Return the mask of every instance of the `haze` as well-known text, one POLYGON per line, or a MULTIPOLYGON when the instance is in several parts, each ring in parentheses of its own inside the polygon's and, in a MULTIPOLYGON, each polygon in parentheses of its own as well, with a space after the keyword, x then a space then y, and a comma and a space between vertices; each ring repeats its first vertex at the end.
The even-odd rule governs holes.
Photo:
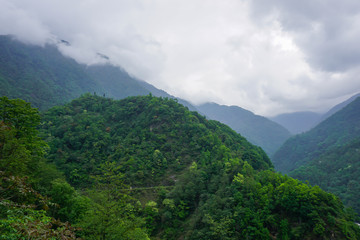
POLYGON ((255 1, 239 0, 211 0, 207 1, 193 0, 120 0, 80 0, 76 1, 64 0, 59 1, 33 0, 0 0, 0 34, 11 34, 20 40, 30 44, 56 43, 63 39, 69 42, 70 46, 64 44, 58 45, 62 52, 82 63, 93 64, 107 61, 96 53, 100 53, 109 57, 111 63, 122 67, 131 74, 160 88, 175 96, 183 98, 195 104, 212 101, 221 104, 240 106, 261 115, 270 116, 285 112, 310 111, 322 112, 360 91, 360 47, 360 2, 355 0, 329 1, 314 0, 310 1, 260 0, 255 1))

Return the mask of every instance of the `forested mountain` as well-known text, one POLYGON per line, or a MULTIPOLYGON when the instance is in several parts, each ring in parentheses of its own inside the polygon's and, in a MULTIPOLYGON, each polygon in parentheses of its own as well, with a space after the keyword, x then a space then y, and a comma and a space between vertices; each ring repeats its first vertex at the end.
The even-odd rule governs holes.
POLYGON ((48 154, 43 158, 46 145, 37 135, 35 127, 40 119, 36 109, 20 100, 9 100, 5 97, 0 99, 1 140, 0 151, 1 194, 0 199, 0 237, 6 239, 36 238, 55 239, 151 239, 240 239, 359 239, 360 229, 354 223, 354 218, 344 210, 342 203, 333 195, 272 171, 270 161, 261 149, 252 145, 228 127, 216 121, 209 121, 195 112, 190 112, 174 100, 157 98, 151 96, 131 97, 118 101, 88 94, 64 106, 55 107, 44 113, 41 128, 41 135, 49 144, 48 154), (61 174, 76 188, 69 185, 61 174), (52 167, 51 162, 55 163, 58 169, 52 167))
POLYGON ((46 109, 52 106, 65 103, 77 97, 86 92, 103 92, 100 85, 86 74, 82 66, 78 64, 73 60, 65 57, 59 52, 55 46, 47 45, 43 47, 31 45, 27 45, 14 40, 9 36, 0 36, 0 92, 1 96, 7 96, 10 98, 20 98, 30 102, 35 106, 41 109, 46 109))
POLYGON ((73 185, 90 183, 89 175, 93 174, 97 167, 105 161, 120 161, 127 178, 134 186, 151 186, 158 184, 159 179, 164 180, 164 176, 167 176, 166 182, 172 182, 172 172, 166 172, 173 169, 183 170, 196 159, 201 158, 202 164, 206 164, 208 154, 212 155, 217 148, 220 152, 215 155, 221 156, 226 155, 232 158, 236 156, 248 161, 255 169, 268 169, 273 165, 261 148, 253 146, 245 139, 226 126, 213 121, 209 121, 195 112, 191 113, 183 106, 179 104, 174 100, 163 100, 151 96, 127 98, 121 101, 114 101, 107 98, 101 98, 87 94, 81 98, 73 101, 69 105, 55 107, 46 112, 43 117, 43 132, 51 148, 49 156, 65 174, 73 185), (222 143, 229 143, 222 147, 222 143), (77 175, 71 175, 74 171, 77 175))
POLYGON ((276 169, 284 173, 287 173, 305 164, 311 160, 314 159, 334 147, 341 146, 346 144, 360 136, 360 98, 358 98, 344 108, 322 122, 310 131, 295 136, 286 141, 282 147, 274 154, 273 161, 276 169))
MULTIPOLYGON (((108 64, 102 65, 94 65, 88 66, 79 64, 72 59, 63 56, 54 45, 47 45, 43 47, 24 44, 12 39, 10 36, 0 36, 0 95, 12 98, 21 98, 31 102, 33 106, 37 107, 41 110, 49 109, 49 107, 66 103, 86 92, 95 92, 99 95, 103 95, 117 99, 121 99, 129 96, 146 95, 151 93, 155 96, 174 98, 174 97, 161 90, 156 88, 150 84, 132 77, 119 67, 108 64)), ((234 108, 235 113, 227 113, 233 116, 231 121, 225 122, 241 134, 249 139, 253 143, 262 147, 270 156, 289 135, 280 127, 268 122, 265 118, 258 117, 254 124, 242 115, 236 113, 238 109, 234 108), (259 128, 264 130, 262 132, 258 131, 259 128), (260 126, 263 122, 264 126, 260 126)), ((178 98, 179 102, 193 111, 198 110, 188 102, 178 98)), ((225 118, 218 116, 213 118, 221 121, 225 118)), ((250 118, 256 115, 249 113, 250 118)))
POLYGON ((215 103, 207 103, 202 105, 196 106, 199 111, 207 116, 211 119, 217 120, 229 126, 237 132, 248 139, 252 143, 256 145, 261 146, 268 155, 272 156, 275 152, 291 135, 285 128, 278 124, 264 117, 256 115, 249 111, 239 107, 235 106, 229 106, 219 105, 215 103))
POLYGON ((318 124, 334 114, 346 106, 360 96, 360 93, 355 95, 343 102, 331 108, 330 110, 323 114, 312 112, 298 112, 281 114, 270 118, 272 120, 276 122, 281 125, 287 129, 293 134, 297 134, 305 132, 316 126, 318 124))
POLYGON ((293 134, 297 134, 305 132, 309 130, 317 124, 320 120, 322 115, 314 112, 295 112, 293 113, 287 113, 278 115, 270 118, 273 121, 279 124, 287 129, 293 134))
POLYGON ((345 205, 352 207, 360 215, 360 142, 360 138, 356 139, 342 146, 335 147, 328 151, 313 159, 308 163, 300 167, 289 173, 290 176, 304 181, 308 181, 313 185, 317 185, 327 191, 334 193, 342 199, 345 205))
MULTIPOLYGON (((21 98, 32 103, 32 105, 42 110, 48 109, 50 107, 68 102, 84 93, 90 92, 115 98, 124 98, 129 96, 144 95, 151 93, 156 96, 172 97, 165 92, 156 88, 149 84, 132 77, 120 68, 109 64, 103 65, 94 65, 88 66, 79 64, 74 60, 64 56, 60 53, 55 45, 46 45, 43 47, 25 44, 15 40, 8 36, 0 36, 0 95, 12 98, 21 98)), ((191 107, 185 100, 181 102, 191 107)))
POLYGON ((316 239, 334 236, 351 239, 358 235, 358 229, 352 224, 343 220, 349 219, 339 201, 332 195, 271 171, 271 164, 265 153, 259 148, 252 145, 225 125, 206 119, 195 112, 191 112, 171 99, 161 99, 150 96, 132 97, 117 101, 95 96, 87 95, 62 107, 54 107, 43 115, 42 134, 50 145, 48 159, 56 164, 65 175, 70 183, 79 188, 92 189, 96 182, 96 176, 111 169, 122 176, 120 180, 131 187, 127 194, 142 202, 143 212, 138 213, 145 218, 145 226, 149 235, 163 239, 237 239, 241 238, 260 239, 270 239, 274 236, 280 238, 303 239, 316 239))
POLYGON ((273 161, 276 169, 291 176, 304 181, 308 181, 314 185, 318 185, 324 189, 332 192, 341 197, 345 204, 354 208, 360 214, 359 188, 360 164, 359 146, 360 138, 360 99, 359 97, 341 110, 337 112, 325 120, 309 132, 293 137, 286 142, 274 156, 273 161))

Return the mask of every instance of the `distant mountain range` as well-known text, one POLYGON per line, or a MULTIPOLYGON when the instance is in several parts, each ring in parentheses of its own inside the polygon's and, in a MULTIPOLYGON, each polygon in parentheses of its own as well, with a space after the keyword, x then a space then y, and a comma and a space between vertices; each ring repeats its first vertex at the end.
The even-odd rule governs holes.
POLYGON ((269 118, 271 120, 283 126, 293 134, 297 134, 305 132, 309 130, 329 117, 346 106, 360 96, 360 93, 353 96, 347 100, 335 106, 325 113, 323 114, 308 111, 302 112, 285 113, 269 118))
POLYGON ((295 134, 301 133, 306 131, 312 128, 318 122, 321 117, 321 114, 316 113, 312 112, 295 112, 293 113, 287 113, 278 115, 270 118, 273 121, 281 125, 290 131, 290 133, 295 134))
POLYGON ((245 137, 252 143, 262 147, 269 156, 272 156, 279 147, 291 136, 290 132, 280 125, 264 117, 255 114, 249 111, 239 107, 235 106, 229 106, 219 105, 215 103, 207 103, 202 105, 196 106, 199 111, 204 114, 211 119, 217 120, 233 128, 236 132, 240 133, 245 137))
POLYGON ((297 135, 287 140, 284 144, 275 154, 273 160, 276 168, 282 172, 287 173, 302 165, 306 164, 308 161, 317 157, 326 151, 334 147, 344 145, 357 138, 360 136, 360 98, 357 99, 338 112, 331 116, 309 131, 305 133, 297 135))

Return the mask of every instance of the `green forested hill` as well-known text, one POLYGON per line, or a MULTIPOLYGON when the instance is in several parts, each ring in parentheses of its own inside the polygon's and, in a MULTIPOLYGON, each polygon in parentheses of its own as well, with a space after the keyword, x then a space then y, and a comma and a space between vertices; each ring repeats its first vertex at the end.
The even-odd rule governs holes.
POLYGON ((286 141, 282 147, 274 154, 273 161, 276 169, 284 173, 287 173, 303 165, 325 153, 333 148, 345 145, 351 141, 359 138, 360 134, 360 98, 358 98, 344 108, 322 122, 318 126, 307 132, 293 137, 286 141))
POLYGON ((275 155, 273 161, 276 169, 300 180, 307 181, 313 185, 318 185, 325 190, 333 193, 340 197, 346 205, 354 208, 359 215, 360 211, 359 190, 360 174, 360 153, 360 99, 359 97, 344 108, 325 120, 309 132, 293 137, 286 142, 275 155))
POLYGON ((246 138, 252 143, 256 145, 261 146, 268 155, 272 156, 278 149, 291 135, 288 130, 276 123, 264 117, 256 115, 249 111, 236 106, 226 106, 220 105, 213 103, 207 103, 196 107, 200 111, 211 119, 217 120, 229 126, 236 131, 246 138))
MULTIPOLYGON (((88 92, 92 93, 95 92, 99 95, 120 99, 130 96, 146 95, 151 93, 155 96, 169 97, 174 98, 167 93, 131 76, 119 67, 108 64, 102 65, 94 65, 88 66, 79 64, 74 60, 64 56, 60 53, 55 45, 47 45, 43 47, 31 45, 27 45, 18 41, 14 40, 9 36, 0 36, 0 95, 12 98, 21 98, 32 103, 32 106, 37 107, 41 110, 45 110, 53 106, 64 104, 81 95, 88 92)), ((250 120, 243 124, 243 117, 235 115, 230 122, 224 122, 235 129, 253 143, 262 147, 267 153, 271 155, 289 135, 284 129, 280 129, 272 123, 265 121, 265 118, 259 117, 260 121, 254 121, 250 120)), ((193 111, 198 110, 187 101, 179 99, 179 103, 183 104, 193 111)))
MULTIPOLYGON (((110 213, 123 215, 127 213, 126 206, 113 209, 114 202, 118 202, 117 198, 107 197, 108 189, 115 193, 126 191, 126 195, 141 201, 142 207, 134 212, 135 216, 126 218, 129 225, 133 221, 139 226, 139 216, 144 221, 142 227, 148 235, 156 239, 327 239, 334 237, 340 239, 355 239, 360 237, 360 230, 353 222, 352 216, 345 212, 339 199, 317 187, 311 187, 297 180, 272 172, 270 161, 261 149, 252 145, 228 127, 215 121, 208 120, 196 113, 190 112, 174 100, 157 98, 151 96, 131 97, 117 101, 88 94, 62 107, 55 107, 44 113, 41 133, 51 147, 47 158, 56 164, 65 175, 68 181, 82 191, 88 192, 91 200, 101 205, 91 205, 96 209, 104 205, 110 213)), ((88 227, 85 236, 96 234, 101 230, 94 227, 94 222, 101 229, 101 223, 91 214, 87 214, 79 224, 88 227)), ((119 233, 116 229, 116 218, 106 218, 111 227, 102 229, 109 237, 119 233)), ((129 210, 136 208, 134 202, 129 210)))
POLYGON ((333 193, 340 197, 346 205, 355 209, 357 213, 360 213, 360 145, 360 137, 342 146, 336 147, 322 154, 308 163, 296 169, 290 173, 290 176, 304 181, 306 180, 314 185, 318 185, 325 190, 333 193))
POLYGON ((171 175, 183 170, 187 167, 196 159, 201 159, 200 163, 204 165, 210 156, 214 156, 230 158, 239 158, 250 163, 256 169, 267 169, 273 166, 264 152, 258 147, 252 145, 228 127, 215 121, 209 121, 195 112, 191 112, 174 100, 168 99, 161 99, 150 96, 140 97, 130 97, 120 101, 94 96, 88 94, 64 106, 55 107, 44 113, 42 129, 51 148, 49 156, 65 173, 71 183, 80 185, 88 182, 89 175, 94 174, 97 167, 106 161, 117 162, 126 173, 129 183, 138 186, 152 186, 160 181, 173 182, 171 175))

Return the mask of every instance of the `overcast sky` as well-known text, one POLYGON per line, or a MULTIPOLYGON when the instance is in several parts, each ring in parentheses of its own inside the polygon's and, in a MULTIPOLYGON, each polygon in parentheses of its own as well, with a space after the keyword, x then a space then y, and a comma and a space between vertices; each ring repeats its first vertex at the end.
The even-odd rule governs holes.
POLYGON ((270 116, 280 113, 309 110, 314 111, 324 111, 360 91, 360 0, 354 0, 214 0, 38 0, 0 0, 0 34, 13 34, 23 41, 33 44, 43 44, 61 39, 67 40, 72 46, 61 46, 60 50, 65 54, 71 56, 81 63, 93 64, 100 60, 95 53, 101 53, 109 56, 113 64, 120 65, 131 74, 156 86, 175 96, 183 98, 197 104, 209 101, 229 105, 237 105, 261 115, 270 116))

